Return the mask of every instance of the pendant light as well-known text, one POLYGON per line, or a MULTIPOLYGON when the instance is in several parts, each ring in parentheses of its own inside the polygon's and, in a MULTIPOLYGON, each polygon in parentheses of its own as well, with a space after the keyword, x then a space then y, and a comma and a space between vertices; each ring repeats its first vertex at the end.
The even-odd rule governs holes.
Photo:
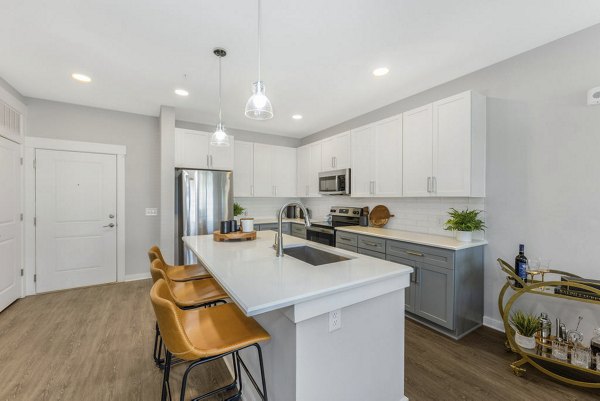
POLYGON ((273 118, 273 111, 271 103, 265 93, 265 87, 264 82, 260 80, 261 60, 261 0, 258 0, 258 26, 257 30, 258 34, 258 80, 252 84, 253 93, 246 104, 245 113, 246 117, 257 120, 265 120, 273 118))
POLYGON ((210 144, 214 146, 229 146, 230 144, 229 137, 226 133, 225 128, 222 122, 222 118, 221 83, 221 59, 227 55, 226 51, 221 48, 216 48, 213 52, 219 59, 219 123, 217 124, 215 132, 211 136, 210 140, 210 144))

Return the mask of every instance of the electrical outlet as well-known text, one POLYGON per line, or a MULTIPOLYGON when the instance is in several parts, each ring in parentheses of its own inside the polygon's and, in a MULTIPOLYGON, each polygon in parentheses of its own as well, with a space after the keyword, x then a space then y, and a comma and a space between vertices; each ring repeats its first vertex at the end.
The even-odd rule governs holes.
POLYGON ((341 314, 341 309, 329 312, 329 332, 332 332, 341 329, 342 325, 341 314))
POLYGON ((158 214, 158 208, 146 208, 145 211, 145 215, 148 216, 157 216, 158 214))

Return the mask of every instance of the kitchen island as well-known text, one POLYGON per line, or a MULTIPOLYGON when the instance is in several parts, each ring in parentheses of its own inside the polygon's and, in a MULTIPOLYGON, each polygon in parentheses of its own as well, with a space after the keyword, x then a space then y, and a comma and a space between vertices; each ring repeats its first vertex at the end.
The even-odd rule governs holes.
MULTIPOLYGON (((284 244, 286 248, 306 245, 348 258, 343 261, 316 266, 287 255, 278 259, 273 248, 274 232, 259 232, 255 241, 231 242, 214 242, 212 235, 184 237, 184 241, 244 313, 255 318, 271 335, 271 340, 263 346, 269 400, 281 401, 357 400, 398 401, 405 400, 404 391, 404 290, 409 285, 412 268, 402 265, 322 245, 285 235, 284 244), (341 311, 336 322, 330 316, 332 311, 341 311), (341 323, 341 329, 329 330, 334 323, 341 323)), ((254 352, 241 353, 255 376, 259 377, 258 366, 254 352)), ((258 399, 252 387, 244 383, 244 400, 258 399)))

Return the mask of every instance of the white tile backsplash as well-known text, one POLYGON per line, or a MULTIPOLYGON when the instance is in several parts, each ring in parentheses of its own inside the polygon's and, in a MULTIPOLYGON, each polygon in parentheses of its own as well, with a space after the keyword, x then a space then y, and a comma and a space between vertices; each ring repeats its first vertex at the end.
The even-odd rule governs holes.
POLYGON ((241 197, 237 197, 233 200, 246 209, 245 214, 250 217, 259 218, 267 218, 276 217, 280 209, 285 203, 295 200, 300 200, 297 198, 267 198, 241 197))
MULTIPOLYGON (((329 196, 318 198, 302 198, 303 203, 311 210, 313 218, 324 218, 329 212, 330 206, 341 206, 358 207, 369 206, 370 210, 377 205, 385 205, 395 217, 392 217, 386 226, 386 228, 448 236, 454 236, 452 232, 443 229, 443 225, 448 218, 447 211, 453 207, 459 210, 468 208, 472 209, 485 210, 484 198, 362 198, 340 197, 329 196)), ((474 233, 474 238, 483 238, 483 233, 474 233)), ((485 220, 485 213, 481 213, 482 219, 485 220)))

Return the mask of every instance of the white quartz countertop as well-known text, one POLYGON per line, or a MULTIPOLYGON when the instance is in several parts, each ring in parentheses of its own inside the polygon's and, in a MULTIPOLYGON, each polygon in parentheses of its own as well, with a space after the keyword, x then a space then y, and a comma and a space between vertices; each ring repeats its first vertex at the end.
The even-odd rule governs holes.
POLYGON ((339 227, 335 230, 367 235, 393 240, 408 242, 423 245, 453 250, 459 250, 486 245, 488 242, 485 240, 474 240, 471 242, 462 242, 455 239, 455 238, 429 234, 420 233, 391 229, 371 227, 355 226, 339 227))
POLYGON ((185 244, 191 249, 228 294, 248 316, 252 316, 338 293, 361 287, 388 281, 403 276, 407 276, 413 271, 410 267, 323 245, 290 236, 284 234, 284 247, 304 244, 330 252, 352 258, 344 261, 318 266, 314 266, 287 255, 278 259, 272 246, 274 239, 272 232, 257 232, 257 240, 215 242, 212 235, 183 237, 185 244))

